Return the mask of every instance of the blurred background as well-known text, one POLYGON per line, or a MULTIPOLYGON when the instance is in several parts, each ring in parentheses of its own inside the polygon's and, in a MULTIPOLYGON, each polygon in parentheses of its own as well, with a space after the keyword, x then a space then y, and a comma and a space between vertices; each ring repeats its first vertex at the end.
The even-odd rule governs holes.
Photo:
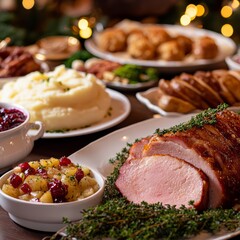
POLYGON ((207 0, 203 1, 189 0, 129 0, 107 0, 103 1, 99 0, 12 0, 0 0, 0 39, 11 38, 11 45, 30 45, 34 43, 39 39, 47 36, 60 35, 68 35, 76 37, 82 42, 86 39, 90 38, 95 29, 100 30, 105 27, 110 26, 125 18, 145 22, 167 24, 178 24, 184 26, 193 26, 212 30, 232 39, 239 44, 240 42, 240 2, 237 0, 207 0))

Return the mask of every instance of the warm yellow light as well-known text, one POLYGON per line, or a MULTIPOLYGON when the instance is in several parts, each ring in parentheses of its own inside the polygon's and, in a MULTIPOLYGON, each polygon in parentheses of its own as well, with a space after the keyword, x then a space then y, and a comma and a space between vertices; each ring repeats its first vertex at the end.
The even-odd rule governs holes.
POLYGON ((205 9, 203 5, 199 4, 195 7, 197 7, 197 16, 199 17, 204 15, 205 11, 205 9))
POLYGON ((227 37, 231 37, 232 36, 234 31, 232 26, 229 24, 224 24, 221 29, 222 36, 223 35, 227 37))
POLYGON ((35 1, 33 0, 23 0, 22 2, 22 6, 26 9, 28 10, 32 8, 33 8, 33 7, 35 3, 35 1))
POLYGON ((87 39, 91 37, 92 33, 92 29, 88 27, 87 28, 83 30, 84 29, 80 29, 79 34, 81 38, 87 39))
POLYGON ((191 20, 191 18, 187 15, 183 15, 180 19, 180 24, 184 26, 186 26, 190 24, 191 20))
POLYGON ((193 4, 189 4, 186 8, 185 14, 189 16, 192 20, 193 19, 196 17, 197 13, 197 7, 193 4))
POLYGON ((240 4, 238 0, 233 0, 232 4, 231 5, 233 9, 234 9, 238 8, 240 4))
POLYGON ((232 12, 232 8, 229 6, 224 6, 223 8, 222 6, 221 13, 222 17, 227 18, 231 16, 233 11, 232 12))
POLYGON ((78 25, 79 29, 84 30, 88 28, 88 21, 85 19, 83 18, 79 20, 78 25))

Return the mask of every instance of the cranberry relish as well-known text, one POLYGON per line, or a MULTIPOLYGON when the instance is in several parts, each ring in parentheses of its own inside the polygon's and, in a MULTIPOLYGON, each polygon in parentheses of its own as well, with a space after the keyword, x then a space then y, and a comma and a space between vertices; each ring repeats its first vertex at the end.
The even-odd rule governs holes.
POLYGON ((19 125, 25 121, 27 117, 24 113, 17 109, 13 108, 9 109, 2 107, 0 107, 0 132, 8 130, 13 128, 19 125))

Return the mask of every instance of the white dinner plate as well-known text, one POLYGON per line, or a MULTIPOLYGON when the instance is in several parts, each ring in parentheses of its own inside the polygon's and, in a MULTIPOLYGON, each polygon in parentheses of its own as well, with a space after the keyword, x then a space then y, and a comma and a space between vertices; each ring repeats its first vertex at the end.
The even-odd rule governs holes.
POLYGON ((107 87, 112 88, 118 90, 129 91, 127 90, 133 91, 137 91, 151 87, 157 85, 158 81, 159 80, 154 80, 150 81, 142 82, 131 84, 125 84, 118 82, 107 82, 103 80, 104 83, 107 87))
POLYGON ((183 61, 175 61, 153 60, 144 60, 134 59, 129 56, 126 52, 122 52, 112 53, 101 50, 95 43, 94 38, 96 38, 98 33, 95 33, 93 38, 85 41, 85 46, 88 51, 94 55, 98 57, 123 64, 132 64, 139 65, 147 67, 154 67, 158 68, 162 72, 170 72, 191 71, 195 71, 199 69, 199 68, 203 69, 218 66, 218 64, 224 62, 225 58, 231 55, 236 51, 237 47, 234 41, 230 38, 225 37, 218 33, 209 30, 191 27, 189 26, 185 27, 177 25, 171 25, 166 24, 162 25, 158 25, 165 27, 168 32, 173 35, 179 35, 179 34, 194 38, 202 36, 207 36, 212 37, 215 41, 219 48, 219 53, 217 57, 213 59, 205 60, 207 59, 194 59, 194 60, 190 58, 183 61))
POLYGON ((88 127, 83 128, 74 130, 71 130, 63 132, 45 132, 42 138, 59 138, 72 137, 77 136, 84 135, 100 131, 114 126, 118 124, 127 118, 130 112, 131 108, 131 106, 129 100, 122 94, 116 91, 110 89, 106 89, 109 94, 110 94, 111 100, 111 108, 109 114, 106 116, 100 121, 88 127))
MULTIPOLYGON (((159 88, 155 87, 142 92, 137 92, 136 94, 136 98, 143 104, 148 108, 154 112, 160 114, 161 116, 174 117, 185 115, 186 114, 175 112, 168 112, 159 107, 157 103, 158 99, 158 89, 159 88)), ((229 109, 235 111, 239 111, 240 109, 240 107, 229 107, 229 109)), ((190 113, 197 113, 201 111, 202 110, 194 110, 194 111, 190 113)))
MULTIPOLYGON (((179 117, 172 118, 170 117, 154 118, 137 123, 121 129, 107 135, 93 142, 69 156, 73 162, 78 163, 81 165, 86 165, 91 168, 99 170, 102 175, 106 177, 112 172, 113 168, 112 164, 108 163, 110 159, 115 157, 117 153, 121 152, 124 147, 126 147, 127 143, 132 143, 136 140, 150 135, 154 133, 157 128, 165 129, 175 125, 189 120, 194 114, 189 114, 179 117)), ((191 239, 192 240, 225 240, 240 234, 240 231, 236 231, 229 233, 221 233, 213 236, 208 234, 203 233, 191 239)), ((64 229, 60 234, 64 235, 64 229)))

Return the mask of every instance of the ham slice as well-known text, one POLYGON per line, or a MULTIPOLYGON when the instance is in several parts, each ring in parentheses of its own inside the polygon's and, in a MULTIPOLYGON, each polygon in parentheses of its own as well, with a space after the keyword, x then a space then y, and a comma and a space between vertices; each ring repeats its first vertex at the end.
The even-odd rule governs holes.
MULTIPOLYGON (((234 112, 227 110, 216 112, 216 123, 212 124, 204 124, 202 127, 196 126, 176 132, 168 131, 164 134, 155 134, 142 139, 138 142, 134 143, 130 149, 128 158, 121 168, 119 177, 117 180, 117 186, 124 196, 125 196, 131 201, 136 201, 145 200, 150 203, 158 199, 157 197, 141 195, 142 187, 146 187, 147 194, 152 183, 155 183, 151 188, 158 188, 158 184, 162 188, 160 201, 164 200, 167 203, 179 206, 184 203, 183 199, 185 198, 185 205, 189 199, 195 201, 196 208, 204 206, 201 202, 200 197, 203 193, 207 195, 208 199, 207 208, 216 208, 222 206, 230 206, 240 199, 240 115, 234 112), (203 172, 208 179, 209 183, 208 193, 200 187, 206 180, 200 180, 200 175, 197 174, 198 171, 203 172), (196 191, 188 192, 187 187, 184 183, 184 179, 188 180, 189 188, 196 183, 196 191), (183 164, 181 170, 175 171, 173 165, 183 164), (127 176, 128 181, 124 179, 124 175, 133 175, 135 170, 138 177, 131 176, 127 176), (131 192, 131 184, 134 185, 134 192, 131 192), (180 191, 183 195, 180 202, 179 196, 180 191), (144 182, 145 174, 149 182, 144 182), (191 174, 186 170, 191 168, 191 174), (173 189, 170 195, 168 189, 173 189), (175 163, 169 166, 170 161, 175 163), (189 192, 194 193, 189 197, 189 192), (123 188, 128 185, 127 190, 123 188), (166 189, 166 196, 163 195, 166 189), (146 165, 150 165, 149 170, 146 165), (189 179, 186 177, 189 173, 189 179), (139 187, 139 191, 135 190, 139 187), (178 181, 181 183, 179 186, 178 181)), ((160 189, 155 191, 159 194, 160 189)), ((206 198, 202 197, 204 203, 206 198)), ((155 190, 152 190, 153 195, 155 190)))
POLYGON ((131 160, 125 163, 121 169, 119 176, 116 182, 116 186, 125 197, 130 201, 136 203, 140 203, 144 201, 148 203, 156 203, 160 202, 163 204, 175 205, 179 207, 183 205, 187 206, 192 199, 194 202, 194 207, 201 210, 205 208, 208 200, 208 180, 204 173, 190 164, 178 158, 167 155, 153 155, 137 159, 131 160))

